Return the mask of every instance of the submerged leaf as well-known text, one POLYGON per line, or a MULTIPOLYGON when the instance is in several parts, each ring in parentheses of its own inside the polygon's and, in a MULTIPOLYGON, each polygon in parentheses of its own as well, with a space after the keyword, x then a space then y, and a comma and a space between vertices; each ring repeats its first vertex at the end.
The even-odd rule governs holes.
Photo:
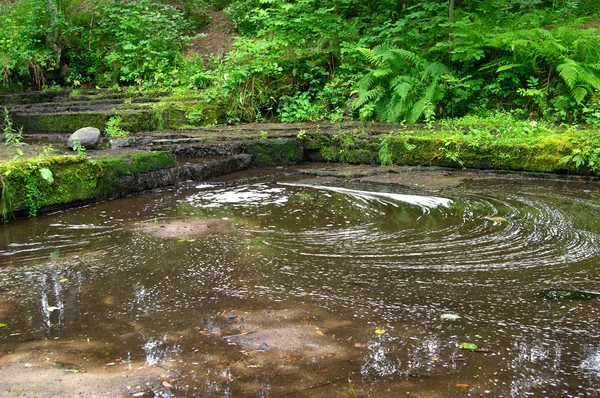
POLYGON ((471 343, 462 343, 458 346, 462 349, 467 350, 475 350, 479 347, 475 344, 471 343))
POLYGON ((600 292, 585 291, 573 290, 551 289, 547 289, 538 293, 538 296, 543 299, 554 301, 573 301, 590 300, 600 298, 600 292))
POLYGON ((455 320, 460 319, 460 316, 456 314, 450 313, 445 313, 447 314, 442 314, 440 317, 441 320, 455 320))
POLYGON ((485 216, 484 219, 489 220, 495 222, 506 222, 509 221, 504 218, 499 216, 485 216))
POLYGON ((385 330, 383 329, 376 329, 375 332, 377 335, 381 335, 385 333, 385 330))

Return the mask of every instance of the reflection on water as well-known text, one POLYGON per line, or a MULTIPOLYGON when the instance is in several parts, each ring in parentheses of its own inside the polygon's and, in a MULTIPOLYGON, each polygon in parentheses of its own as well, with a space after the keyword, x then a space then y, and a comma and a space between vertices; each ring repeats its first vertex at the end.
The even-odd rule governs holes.
POLYGON ((192 189, 97 204, 18 221, 3 227, 0 243, 0 322, 9 325, 0 329, 3 356, 31 348, 32 342, 47 341, 53 353, 90 371, 110 363, 126 371, 140 366, 168 368, 174 375, 152 390, 155 396, 354 396, 394 397, 409 392, 439 397, 490 394, 494 396, 595 396, 600 378, 600 330, 597 326, 599 301, 544 300, 538 293, 547 289, 600 291, 599 190, 597 186, 546 182, 471 182, 430 195, 390 187, 364 186, 317 179, 222 187, 202 185, 192 189), (135 228, 141 222, 191 218, 224 219, 230 224, 225 233, 184 239, 156 237, 135 228), (477 344, 479 353, 460 349, 462 342, 477 344), (460 319, 443 319, 446 313, 458 314, 460 319))
POLYGON ((151 338, 147 339, 147 342, 143 345, 143 349, 146 355, 146 364, 152 366, 171 359, 173 355, 179 354, 180 350, 179 346, 175 345, 168 347, 167 334, 165 334, 162 339, 155 339, 151 338))

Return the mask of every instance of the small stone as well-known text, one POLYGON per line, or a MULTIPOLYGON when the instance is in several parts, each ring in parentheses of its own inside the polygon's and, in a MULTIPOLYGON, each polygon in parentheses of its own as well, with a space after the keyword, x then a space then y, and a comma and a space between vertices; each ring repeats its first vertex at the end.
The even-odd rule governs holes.
POLYGON ((76 146, 80 146, 86 149, 95 149, 99 144, 101 135, 100 130, 94 127, 84 127, 74 132, 69 138, 67 142, 67 146, 72 149, 76 146))

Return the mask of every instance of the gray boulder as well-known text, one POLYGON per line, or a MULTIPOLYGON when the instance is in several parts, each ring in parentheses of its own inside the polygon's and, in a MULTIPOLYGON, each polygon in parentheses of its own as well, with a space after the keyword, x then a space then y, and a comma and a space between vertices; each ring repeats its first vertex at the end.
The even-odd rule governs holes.
POLYGON ((84 127, 74 132, 69 138, 67 142, 67 146, 72 149, 76 145, 82 146, 87 149, 94 149, 99 145, 101 136, 100 130, 94 127, 84 127))

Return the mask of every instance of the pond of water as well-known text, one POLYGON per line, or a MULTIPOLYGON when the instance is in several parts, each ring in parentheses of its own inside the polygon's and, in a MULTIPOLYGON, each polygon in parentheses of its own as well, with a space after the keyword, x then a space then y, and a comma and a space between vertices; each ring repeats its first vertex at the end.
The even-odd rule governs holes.
MULTIPOLYGON (((143 368, 160 369, 164 373, 151 383, 106 388, 107 396, 132 395, 234 397, 305 397, 492 396, 497 397, 600 396, 600 302, 594 293, 600 290, 600 190, 597 185, 551 181, 475 180, 430 193, 392 186, 355 183, 326 178, 288 177, 277 181, 227 185, 196 184, 187 188, 84 206, 11 222, 0 229, 0 324, 0 366, 22 365, 24 374, 29 367, 60 366, 68 378, 84 372, 124 376, 143 368), (462 342, 478 346, 476 351, 461 348, 462 342)), ((23 384, 18 375, 10 383, 23 384)))

